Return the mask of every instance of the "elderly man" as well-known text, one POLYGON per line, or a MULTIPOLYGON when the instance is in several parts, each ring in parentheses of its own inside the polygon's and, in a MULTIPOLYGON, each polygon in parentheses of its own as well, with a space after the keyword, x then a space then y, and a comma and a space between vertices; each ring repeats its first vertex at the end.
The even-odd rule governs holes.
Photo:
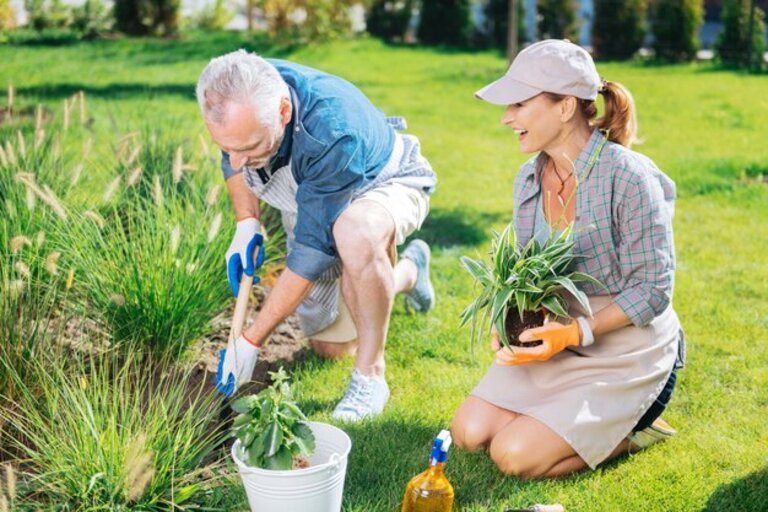
POLYGON ((385 117, 356 87, 341 78, 287 61, 267 60, 241 50, 213 59, 202 72, 197 85, 197 97, 207 129, 222 151, 222 168, 236 216, 236 232, 226 257, 229 281, 236 296, 242 272, 253 275, 263 259, 259 199, 280 210, 288 239, 287 264, 253 324, 221 354, 217 386, 229 397, 241 383, 250 380, 259 350, 275 327, 296 310, 304 332, 316 352, 325 357, 338 357, 356 352, 355 365, 347 391, 332 413, 335 419, 355 422, 381 413, 390 395, 385 378, 384 348, 394 296, 404 292, 407 304, 423 313, 434 305, 434 293, 429 277, 430 248, 421 240, 410 242, 395 265, 395 248, 423 223, 437 179, 428 162, 421 155, 417 138, 396 133, 394 124, 403 120, 385 117))

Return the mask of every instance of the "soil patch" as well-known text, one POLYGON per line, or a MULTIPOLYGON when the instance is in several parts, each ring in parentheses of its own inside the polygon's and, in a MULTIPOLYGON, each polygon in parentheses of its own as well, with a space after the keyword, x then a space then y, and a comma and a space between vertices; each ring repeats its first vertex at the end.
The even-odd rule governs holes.
POLYGON ((522 342, 518 339, 520 334, 525 330, 542 326, 545 319, 544 313, 540 312, 525 312, 521 321, 520 317, 516 310, 510 310, 505 320, 505 325, 508 343, 513 346, 524 347, 533 347, 543 344, 540 340, 529 342, 522 342))
MULTIPOLYGON (((259 354, 252 382, 237 391, 237 396, 257 393, 271 384, 269 372, 278 370, 281 365, 287 369, 307 357, 309 349, 297 316, 293 314, 277 327, 259 354)), ((213 332, 194 347, 192 357, 196 364, 188 385, 190 390, 199 389, 200 385, 214 390, 219 355, 219 351, 226 348, 229 336, 234 309, 234 303, 229 308, 213 319, 213 332)), ((252 323, 261 307, 269 290, 267 287, 254 287, 250 303, 256 305, 249 311, 246 323, 246 327, 252 323)), ((226 402, 223 402, 219 417, 221 421, 226 421, 232 417, 233 413, 226 402)))

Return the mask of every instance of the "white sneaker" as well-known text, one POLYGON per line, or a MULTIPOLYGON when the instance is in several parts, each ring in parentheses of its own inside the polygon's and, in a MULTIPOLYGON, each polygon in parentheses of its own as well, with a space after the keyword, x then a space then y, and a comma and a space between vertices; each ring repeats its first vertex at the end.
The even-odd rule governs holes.
POLYGON ((384 377, 367 376, 354 369, 349 386, 345 395, 334 409, 332 416, 335 420, 349 422, 356 422, 376 416, 382 412, 390 394, 387 383, 384 377))
POLYGON ((629 441, 629 448, 630 452, 634 453, 662 441, 674 436, 677 432, 674 428, 661 418, 659 417, 648 427, 640 431, 630 434, 627 438, 629 441))

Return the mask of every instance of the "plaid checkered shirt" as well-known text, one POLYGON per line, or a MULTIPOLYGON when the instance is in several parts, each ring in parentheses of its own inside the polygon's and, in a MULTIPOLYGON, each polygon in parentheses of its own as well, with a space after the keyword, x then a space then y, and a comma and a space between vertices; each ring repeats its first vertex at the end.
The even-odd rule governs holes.
MULTIPOLYGON (((646 326, 670 305, 673 293, 675 261, 672 221, 674 213, 675 185, 649 158, 618 144, 606 141, 603 133, 595 129, 585 148, 574 163, 577 181, 574 234, 576 260, 574 269, 588 274, 600 281, 606 288, 579 282, 579 287, 588 295, 612 295, 614 301, 637 326, 646 326)), ((541 152, 522 166, 514 182, 514 224, 518 243, 524 245, 534 236, 537 198, 541 191, 541 174, 548 157, 541 152)))

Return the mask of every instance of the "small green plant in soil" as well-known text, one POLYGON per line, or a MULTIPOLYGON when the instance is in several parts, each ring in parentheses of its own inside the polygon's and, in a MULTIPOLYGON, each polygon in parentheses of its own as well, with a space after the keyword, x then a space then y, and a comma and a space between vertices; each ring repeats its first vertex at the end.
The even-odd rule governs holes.
POLYGON ((573 253, 574 242, 571 236, 572 224, 558 236, 554 235, 543 245, 532 239, 522 247, 518 245, 512 223, 495 236, 492 242, 490 264, 464 256, 460 259, 463 265, 481 287, 479 295, 461 314, 462 325, 472 322, 472 342, 482 336, 489 322, 495 327, 504 346, 536 346, 538 341, 523 343, 517 339, 524 330, 542 325, 547 311, 559 317, 568 317, 566 293, 570 293, 585 310, 591 314, 588 297, 576 287, 576 282, 590 282, 602 286, 597 280, 582 272, 568 271, 576 257, 573 253), (480 330, 476 327, 481 319, 480 330))
POLYGON ((305 416, 293 399, 286 372, 281 368, 276 372, 269 372, 274 384, 255 395, 246 396, 235 401, 232 407, 239 414, 235 419, 233 425, 233 433, 240 441, 238 457, 247 464, 253 467, 276 470, 300 469, 309 465, 308 457, 315 451, 315 439, 305 416))

